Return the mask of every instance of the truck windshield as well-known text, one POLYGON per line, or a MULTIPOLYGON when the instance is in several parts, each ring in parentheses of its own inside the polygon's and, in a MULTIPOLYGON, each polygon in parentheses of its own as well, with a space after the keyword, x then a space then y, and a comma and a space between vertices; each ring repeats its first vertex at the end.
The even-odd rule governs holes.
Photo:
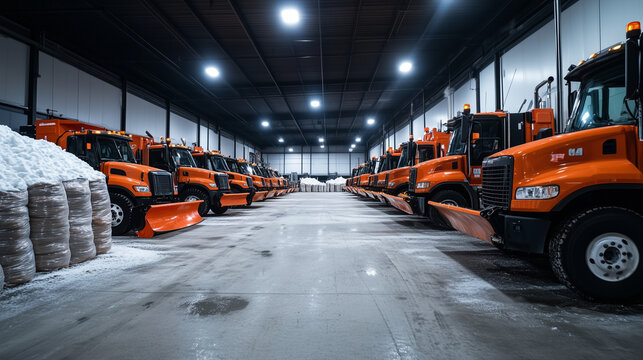
POLYGON ((127 140, 121 140, 108 137, 98 137, 97 140, 99 146, 100 152, 100 157, 101 161, 119 161, 124 162, 135 163, 135 160, 133 152, 127 140))
POLYGON ((449 145, 449 149, 447 155, 447 156, 454 155, 462 155, 466 154, 466 143, 461 143, 461 136, 462 128, 461 126, 457 126, 452 133, 449 145))
POLYGON ((408 155, 409 143, 405 144, 402 148, 403 149, 401 155, 397 164, 397 168, 408 166, 408 155))
POLYGON ((239 167, 241 173, 247 175, 254 175, 254 173, 251 165, 247 163, 238 163, 238 167, 239 167))
POLYGON ((568 124, 567 132, 571 132, 600 127, 614 125, 633 125, 637 123, 634 112, 636 108, 635 100, 625 101, 625 82, 622 68, 617 68, 616 71, 597 72, 592 75, 586 80, 582 82, 578 97, 568 124))
POLYGON ((230 169, 227 165, 225 160, 222 158, 218 156, 211 156, 210 158, 212 166, 215 171, 223 172, 226 171, 230 171, 230 169))
POLYGON ((170 151, 171 156, 176 166, 183 167, 197 167, 195 162, 188 149, 172 147, 171 146, 170 151))

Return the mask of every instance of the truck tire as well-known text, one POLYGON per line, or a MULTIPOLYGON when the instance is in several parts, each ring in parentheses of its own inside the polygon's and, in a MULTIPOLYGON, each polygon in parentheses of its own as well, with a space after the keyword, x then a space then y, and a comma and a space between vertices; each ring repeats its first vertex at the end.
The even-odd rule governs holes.
MULTIPOLYGON (((439 191, 430 198, 430 200, 439 203, 451 205, 461 207, 469 207, 467 199, 458 192, 454 190, 445 190, 443 191, 439 191)), ((447 220, 444 219, 435 208, 432 207, 427 204, 428 209, 426 211, 429 221, 433 224, 441 228, 448 229, 452 229, 447 220)))
POLYGON ((608 302, 626 302, 638 299, 643 295, 643 267, 640 263, 640 254, 643 250, 643 237, 640 232, 643 227, 643 216, 626 208, 609 206, 594 208, 582 211, 564 221, 553 236, 549 244, 550 263, 557 278, 565 285, 585 298, 608 302))
POLYGON ((228 207, 222 207, 216 204, 211 205, 211 209, 215 214, 220 215, 224 213, 228 210, 228 207))
POLYGON ((132 215, 134 206, 131 200, 125 195, 117 193, 110 193, 110 198, 112 218, 112 235, 117 236, 127 233, 132 228, 132 215))
POLYGON ((184 202, 187 201, 196 201, 203 200, 203 202, 199 205, 198 212, 201 217, 205 217, 208 213, 210 208, 210 200, 208 195, 206 192, 196 188, 188 188, 180 194, 180 200, 184 202))

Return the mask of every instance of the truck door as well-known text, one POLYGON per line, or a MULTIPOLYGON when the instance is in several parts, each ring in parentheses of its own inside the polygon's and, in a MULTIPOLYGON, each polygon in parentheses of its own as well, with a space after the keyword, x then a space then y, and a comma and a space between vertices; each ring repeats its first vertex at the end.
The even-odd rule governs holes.
POLYGON ((92 138, 85 135, 73 135, 67 137, 67 151, 73 154, 90 165, 93 169, 100 170, 100 161, 97 154, 96 149, 96 145, 92 138))

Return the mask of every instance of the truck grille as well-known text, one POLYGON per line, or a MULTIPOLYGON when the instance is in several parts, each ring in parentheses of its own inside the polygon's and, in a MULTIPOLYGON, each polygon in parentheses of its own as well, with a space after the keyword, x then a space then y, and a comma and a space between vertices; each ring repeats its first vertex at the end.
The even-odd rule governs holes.
POLYGON ((172 175, 170 173, 163 171, 151 171, 148 175, 150 185, 150 189, 153 196, 170 196, 174 195, 174 187, 172 175))
POLYGON ((385 177, 385 181, 384 188, 388 188, 389 178, 389 174, 391 173, 387 172, 385 177))
POLYGON ((505 210, 509 209, 511 204, 512 196, 513 164, 513 156, 501 156, 487 159, 483 162, 482 171, 482 207, 499 207, 505 210))
POLYGON ((415 189, 417 178, 417 168, 412 168, 410 169, 409 178, 409 191, 413 192, 415 189))
POLYGON ((217 186, 220 190, 228 190, 229 188, 229 183, 227 174, 215 174, 215 179, 217 186))
POLYGON ((253 188, 253 183, 252 178, 248 177, 246 178, 247 182, 249 188, 253 188))

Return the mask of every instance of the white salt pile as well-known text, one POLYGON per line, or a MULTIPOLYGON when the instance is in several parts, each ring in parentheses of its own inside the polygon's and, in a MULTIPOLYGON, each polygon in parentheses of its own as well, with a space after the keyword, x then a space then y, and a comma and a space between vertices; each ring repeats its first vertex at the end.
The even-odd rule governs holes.
POLYGON ((328 180, 326 182, 327 184, 336 185, 343 185, 346 183, 346 179, 340 176, 340 177, 334 179, 328 180))
POLYGON ((302 178, 300 181, 301 184, 308 185, 323 185, 325 184, 321 182, 315 178, 302 178))
POLYGON ((30 186, 41 183, 54 184, 83 177, 90 181, 104 178, 103 174, 93 169, 85 162, 51 142, 44 140, 35 140, 12 131, 8 126, 0 125, 0 170, 0 192, 25 190, 30 186))

